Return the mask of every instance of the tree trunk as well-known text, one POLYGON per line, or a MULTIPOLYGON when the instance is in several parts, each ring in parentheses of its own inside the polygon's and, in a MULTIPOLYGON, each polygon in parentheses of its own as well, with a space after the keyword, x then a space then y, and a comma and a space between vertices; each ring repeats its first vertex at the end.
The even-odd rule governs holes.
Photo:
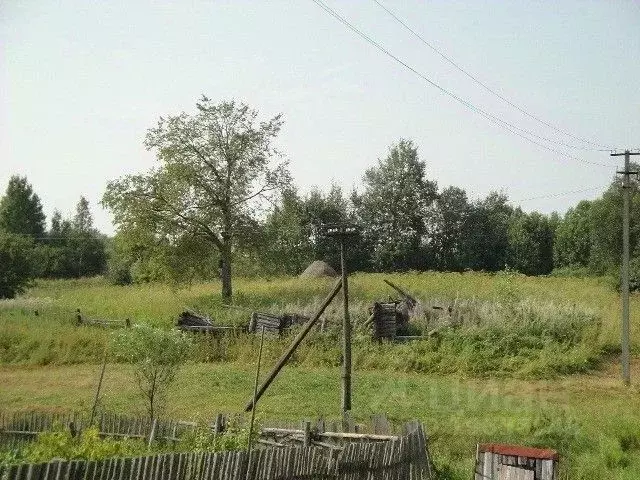
POLYGON ((223 246, 221 253, 222 257, 221 273, 222 287, 222 300, 226 303, 230 303, 232 299, 232 284, 231 261, 231 248, 228 244, 223 246))

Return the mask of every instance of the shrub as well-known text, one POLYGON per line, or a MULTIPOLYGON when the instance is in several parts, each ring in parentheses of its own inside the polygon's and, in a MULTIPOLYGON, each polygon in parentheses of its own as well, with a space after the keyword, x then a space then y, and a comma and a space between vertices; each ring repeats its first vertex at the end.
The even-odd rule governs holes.
POLYGON ((118 456, 127 456, 142 455, 146 450, 146 445, 139 440, 125 438, 116 440, 108 438, 101 438, 96 427, 84 429, 78 437, 73 437, 69 430, 60 429, 39 434, 37 440, 24 448, 22 455, 25 461, 34 463, 48 461, 54 458, 61 458, 67 460, 76 459, 95 460, 118 456))
POLYGON ((134 364, 134 375, 140 394, 146 402, 147 412, 152 419, 157 417, 158 413, 162 410, 168 389, 175 377, 179 367, 184 361, 190 345, 188 338, 178 331, 155 328, 144 325, 136 325, 130 329, 122 330, 115 335, 114 343, 117 358, 134 364))

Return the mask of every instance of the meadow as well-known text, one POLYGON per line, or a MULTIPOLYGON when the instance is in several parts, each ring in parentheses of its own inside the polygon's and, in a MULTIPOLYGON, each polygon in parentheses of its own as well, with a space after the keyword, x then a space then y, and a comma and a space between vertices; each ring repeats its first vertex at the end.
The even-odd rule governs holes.
MULTIPOLYGON (((431 438, 431 449, 442 478, 470 478, 476 442, 499 441, 556 447, 563 454, 563 474, 571 478, 640 478, 640 391, 636 385, 622 387, 615 362, 619 348, 619 296, 606 279, 584 278, 528 277, 506 273, 492 275, 476 273, 411 273, 393 275, 359 274, 350 277, 351 311, 356 327, 354 342, 354 417, 362 419, 381 411, 398 421, 417 418, 424 422, 431 438), (444 329, 437 339, 403 344, 378 344, 369 340, 365 330, 358 327, 367 317, 366 307, 373 301, 396 296, 382 278, 393 280, 419 299, 423 305, 454 305, 462 327, 444 329)), ((41 281, 20 298, 0 302, 0 405, 4 411, 37 408, 62 410, 90 408, 102 354, 112 332, 100 328, 75 326, 75 308, 90 318, 129 319, 171 329, 179 312, 187 308, 210 315, 217 324, 246 324, 250 310, 311 313, 329 289, 332 280, 276 279, 237 279, 233 309, 222 305, 217 282, 178 287, 151 284, 126 287, 110 286, 100 278, 71 281, 41 281)), ((219 411, 238 412, 252 391, 257 338, 240 334, 213 345, 197 342, 170 393, 166 415, 187 419, 208 418, 219 411)), ((296 420, 320 416, 335 417, 339 412, 339 325, 343 305, 335 300, 326 313, 327 322, 336 326, 323 333, 314 331, 259 404, 258 417, 296 420)), ((111 357, 107 370, 102 407, 121 412, 142 411, 128 365, 111 357)), ((289 340, 271 338, 265 343, 265 365, 270 366, 289 340)), ((632 345, 640 340, 639 300, 632 298, 632 345)), ((431 318, 417 330, 432 328, 439 320, 431 318)), ((640 374, 640 366, 634 363, 633 378, 640 374)))

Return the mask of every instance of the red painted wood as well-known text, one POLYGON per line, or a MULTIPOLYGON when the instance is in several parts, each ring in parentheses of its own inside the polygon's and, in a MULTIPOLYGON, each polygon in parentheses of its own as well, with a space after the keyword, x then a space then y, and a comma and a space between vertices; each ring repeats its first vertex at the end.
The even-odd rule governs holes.
POLYGON ((486 444, 480 444, 478 449, 482 452, 487 452, 505 455, 516 456, 540 459, 558 460, 558 455, 557 451, 550 449, 542 449, 517 445, 502 444, 494 443, 490 443, 486 444))

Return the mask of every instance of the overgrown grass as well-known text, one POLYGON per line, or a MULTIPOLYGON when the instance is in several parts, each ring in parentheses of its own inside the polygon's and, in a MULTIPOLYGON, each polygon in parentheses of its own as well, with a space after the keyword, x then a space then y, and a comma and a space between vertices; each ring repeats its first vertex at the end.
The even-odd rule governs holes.
MULTIPOLYGON (((424 319, 414 324, 414 333, 429 332, 451 322, 456 327, 440 329, 430 340, 397 345, 373 343, 362 329, 356 326, 354 348, 354 414, 360 418, 383 411, 399 422, 416 417, 425 422, 432 438, 432 450, 443 478, 468 478, 477 441, 503 441, 560 448, 565 470, 571 479, 640 479, 640 392, 637 387, 621 388, 614 372, 594 370, 606 355, 619 351, 619 297, 608 281, 595 278, 528 277, 508 274, 407 273, 394 275, 358 274, 350 278, 351 310, 356 325, 365 321, 370 303, 397 295, 381 281, 387 277, 420 299, 425 307, 424 319), (444 310, 430 310, 431 305, 443 306, 444 310), (562 375, 589 371, 588 375, 562 375), (454 306, 448 318, 447 306, 454 306)), ((111 286, 102 280, 42 281, 17 300, 0 301, 0 368, 0 406, 11 410, 38 407, 56 409, 89 408, 99 367, 84 363, 98 363, 112 332, 96 327, 75 327, 75 308, 90 318, 125 319, 171 329, 179 312, 188 308, 210 315, 218 324, 245 324, 251 311, 311 313, 330 289, 333 281, 287 279, 235 280, 234 309, 222 306, 218 282, 197 284, 178 289, 163 285, 111 286)), ((196 343, 190 358, 170 396, 168 414, 177 418, 210 417, 219 411, 238 412, 249 398, 258 339, 249 335, 196 343)), ((298 420, 319 415, 337 416, 339 403, 339 327, 343 307, 338 299, 328 309, 324 319, 337 326, 322 334, 312 332, 260 404, 260 416, 298 420)), ((124 412, 141 409, 126 365, 108 366, 103 407, 124 412)), ((632 345, 640 345, 640 297, 634 296, 631 303, 632 345)), ((265 366, 272 363, 290 339, 270 338, 265 347, 265 366)))
MULTIPOLYGON (((576 375, 557 380, 465 379, 429 374, 411 374, 355 370, 353 412, 356 419, 367 420, 370 415, 383 412, 397 423, 416 418, 424 422, 431 440, 431 451, 444 478, 467 479, 471 475, 476 442, 510 442, 556 448, 560 451, 564 473, 571 479, 631 479, 640 477, 640 392, 637 387, 626 388, 609 375, 576 375)), ((69 367, 0 367, 0 405, 9 410, 36 408, 69 410, 90 408, 100 367, 81 365, 69 367)), ((239 413, 250 398, 253 387, 253 365, 215 364, 191 364, 184 367, 169 395, 167 416, 189 420, 211 420, 219 412, 239 413)), ((271 419, 299 420, 321 416, 337 418, 340 407, 340 368, 285 368, 258 405, 258 417, 266 422, 271 419)), ((124 365, 108 365, 101 406, 106 409, 126 413, 144 412, 144 406, 139 400, 129 367, 124 365)), ((634 368, 634 375, 640 374, 640 370, 634 368)))
MULTIPOLYGON (((397 275, 358 274, 350 282, 352 317, 356 326, 354 353, 356 365, 361 368, 471 375, 511 375, 540 378, 585 371, 597 365, 603 351, 613 351, 615 344, 608 341, 612 323, 610 314, 597 300, 615 300, 615 294, 593 279, 562 280, 562 290, 556 278, 533 278, 511 275, 416 273, 397 275), (365 330, 357 327, 368 317, 368 308, 373 301, 397 296, 381 279, 390 277, 421 300, 423 313, 412 325, 413 334, 423 334, 435 330, 439 332, 427 340, 404 345, 374 344, 365 330), (591 293, 590 299, 583 297, 586 290, 591 293), (443 310, 433 310, 431 306, 441 306, 443 310)), ((125 319, 170 328, 179 312, 188 308, 208 314, 219 324, 246 324, 252 310, 312 314, 332 284, 330 280, 285 279, 237 280, 234 307, 222 306, 216 284, 197 284, 181 290, 162 285, 112 286, 99 279, 64 281, 43 281, 20 299, 0 303, 0 362, 16 364, 70 364, 99 361, 110 336, 107 331, 94 327, 76 327, 74 311, 78 307, 87 318, 125 319)), ((313 334, 292 359, 292 363, 309 367, 334 366, 340 363, 339 329, 342 313, 341 299, 335 299, 324 315, 329 333, 313 334)), ((202 361, 246 362, 256 349, 254 337, 239 336, 197 342, 192 358, 202 361)), ((287 339, 269 339, 266 351, 267 360, 273 360, 283 349, 287 339)))

